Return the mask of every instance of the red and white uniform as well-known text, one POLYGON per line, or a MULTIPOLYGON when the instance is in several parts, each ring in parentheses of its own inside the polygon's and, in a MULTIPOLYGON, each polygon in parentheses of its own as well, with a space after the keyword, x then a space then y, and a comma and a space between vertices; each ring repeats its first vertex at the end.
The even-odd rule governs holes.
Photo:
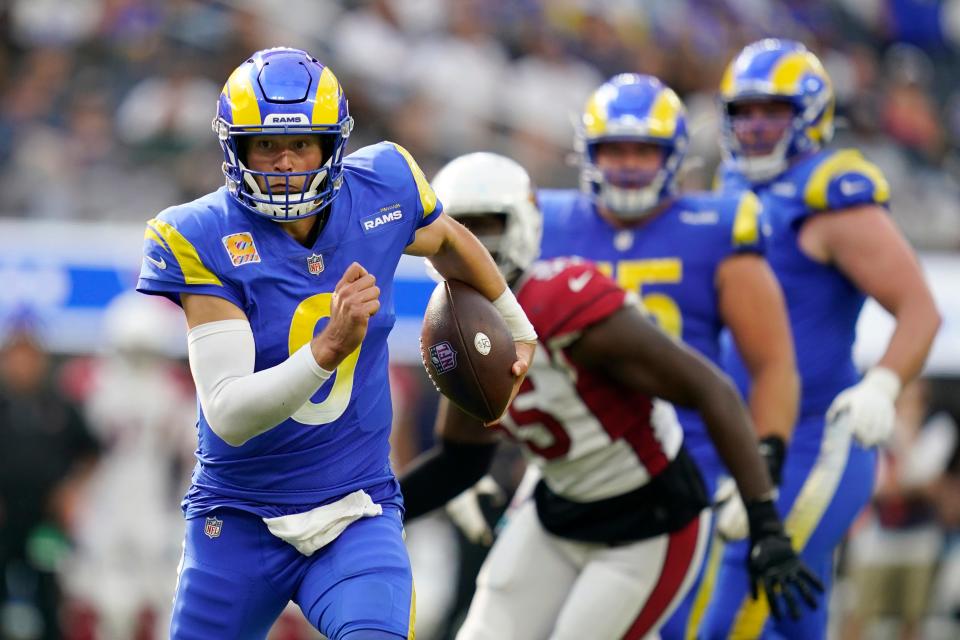
POLYGON ((602 320, 634 301, 620 288, 587 262, 553 261, 536 263, 518 291, 518 299, 538 333, 540 342, 530 370, 503 426, 521 443, 528 460, 541 467, 546 482, 557 493, 575 501, 591 501, 618 495, 645 485, 677 455, 684 437, 672 405, 661 400, 637 394, 627 394, 596 373, 577 366, 565 355, 564 348, 576 340, 585 328, 602 320))
POLYGON ((521 284, 516 296, 539 334, 538 354, 501 428, 521 444, 528 461, 540 468, 543 478, 535 497, 514 509, 478 576, 476 593, 457 640, 561 638, 651 638, 690 586, 701 560, 709 528, 709 513, 696 500, 690 516, 671 523, 668 531, 629 536, 633 496, 643 504, 667 476, 680 477, 691 486, 703 486, 694 468, 686 466, 686 454, 681 452, 682 431, 670 403, 628 391, 598 374, 575 365, 564 351, 589 327, 607 318, 635 300, 589 263, 569 259, 535 263, 521 284), (565 532, 558 535, 545 518, 558 505, 565 532), (590 523, 591 518, 615 521, 611 527, 590 523), (580 537, 577 523, 585 523, 580 537))

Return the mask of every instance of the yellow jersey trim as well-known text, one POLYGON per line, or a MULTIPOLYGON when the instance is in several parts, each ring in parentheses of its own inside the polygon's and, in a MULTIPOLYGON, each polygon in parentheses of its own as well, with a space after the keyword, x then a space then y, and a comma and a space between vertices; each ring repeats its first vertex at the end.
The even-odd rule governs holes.
POLYGON ((837 152, 825 159, 812 173, 804 190, 804 201, 809 208, 816 210, 825 210, 828 205, 828 191, 831 181, 839 175, 846 173, 858 173, 867 177, 873 184, 875 201, 881 204, 885 203, 889 200, 890 192, 889 184, 881 171, 872 163, 866 160, 859 151, 852 149, 845 149, 837 152))
POLYGON ((435 210, 437 202, 437 197, 422 171, 417 163, 410 153, 403 147, 395 143, 391 143, 406 161, 414 178, 419 194, 420 201, 424 211, 423 217, 427 217, 435 210))
POLYGON ((161 237, 176 259, 181 269, 186 284, 210 284, 218 286, 223 286, 218 277, 204 265, 196 249, 175 227, 161 220, 155 218, 148 221, 148 235, 150 230, 161 237))
POLYGON ((153 241, 165 249, 170 251, 170 249, 163 238, 151 227, 149 221, 144 233, 144 240, 151 240, 153 241))
POLYGON ((732 233, 732 242, 735 247, 757 243, 759 239, 759 216, 762 206, 756 195, 750 191, 744 191, 741 196, 735 215, 732 233))

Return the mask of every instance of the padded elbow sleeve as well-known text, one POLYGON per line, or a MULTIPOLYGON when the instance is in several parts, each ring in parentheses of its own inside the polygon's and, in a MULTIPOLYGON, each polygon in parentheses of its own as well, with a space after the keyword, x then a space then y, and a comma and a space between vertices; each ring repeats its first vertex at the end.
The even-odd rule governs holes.
POLYGON ((459 443, 443 439, 433 448, 416 459, 408 470, 400 478, 401 489, 404 499, 407 520, 413 519, 442 506, 480 480, 489 469, 496 451, 497 443, 481 444, 459 443))

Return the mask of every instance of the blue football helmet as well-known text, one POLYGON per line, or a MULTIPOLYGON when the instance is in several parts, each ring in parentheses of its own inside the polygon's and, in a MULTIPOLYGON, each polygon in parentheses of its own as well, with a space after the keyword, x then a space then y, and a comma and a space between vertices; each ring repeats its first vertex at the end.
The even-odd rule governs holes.
POLYGON ((752 182, 759 183, 771 180, 787 169, 792 159, 799 155, 817 151, 833 137, 835 98, 830 79, 818 58, 799 42, 779 39, 766 39, 751 44, 744 48, 727 68, 721 81, 720 96, 722 115, 722 147, 725 161, 752 182), (793 118, 781 137, 770 152, 762 155, 748 155, 736 134, 732 106, 751 101, 780 101, 788 103, 793 107, 793 118))
POLYGON ((625 73, 615 76, 599 87, 588 99, 574 144, 581 158, 581 188, 597 202, 622 219, 629 220, 641 218, 660 202, 676 193, 678 173, 686 152, 689 139, 684 105, 674 91, 652 76, 625 73), (596 151, 599 144, 612 141, 627 141, 653 143, 664 148, 662 165, 654 176, 607 176, 596 164, 596 151))
POLYGON ((342 185, 344 150, 354 123, 348 112, 348 102, 333 72, 305 51, 280 47, 256 52, 230 75, 221 93, 213 126, 224 154, 223 170, 229 192, 240 205, 257 214, 276 221, 285 222, 315 215, 335 199, 342 185), (285 173, 254 171, 244 165, 245 150, 240 143, 240 137, 255 135, 302 135, 306 133, 320 136, 324 162, 318 169, 296 173, 285 173), (281 190, 269 187, 271 179, 283 178, 287 187, 281 190), (291 187, 290 178, 303 176, 302 187, 291 187), (263 188, 257 181, 258 176, 263 179, 263 188))

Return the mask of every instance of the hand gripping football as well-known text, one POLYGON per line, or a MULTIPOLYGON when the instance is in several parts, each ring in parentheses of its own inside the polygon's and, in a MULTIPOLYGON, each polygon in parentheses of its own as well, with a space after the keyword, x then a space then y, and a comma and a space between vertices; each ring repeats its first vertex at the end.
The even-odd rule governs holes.
POLYGON ((514 343, 505 322, 491 302, 475 289, 461 281, 449 280, 437 285, 427 305, 420 340, 421 357, 429 377, 439 391, 464 411, 486 423, 496 420, 503 415, 509 401, 515 379, 511 371, 516 355, 514 343))

